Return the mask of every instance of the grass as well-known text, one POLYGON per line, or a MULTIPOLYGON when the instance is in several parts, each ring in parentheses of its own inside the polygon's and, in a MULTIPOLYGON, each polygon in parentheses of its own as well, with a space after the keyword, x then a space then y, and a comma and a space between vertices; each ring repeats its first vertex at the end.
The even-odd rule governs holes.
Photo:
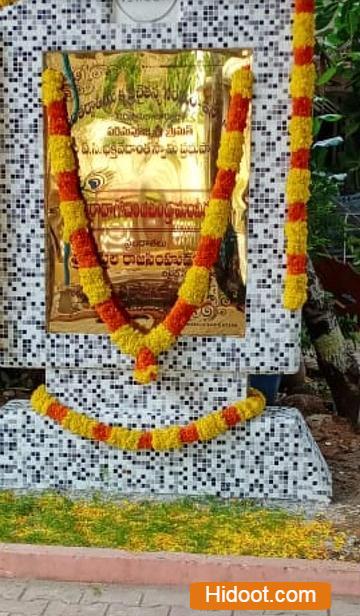
POLYGON ((184 499, 171 502, 158 502, 148 501, 136 502, 124 500, 114 501, 94 497, 90 500, 72 500, 66 496, 50 493, 38 495, 16 495, 10 492, 0 492, 0 542, 25 543, 52 545, 106 547, 135 551, 155 551, 184 552, 219 555, 246 555, 270 557, 321 559, 340 557, 346 542, 346 536, 336 531, 327 520, 307 520, 301 516, 278 509, 265 509, 247 502, 237 501, 224 502, 217 499, 184 499))

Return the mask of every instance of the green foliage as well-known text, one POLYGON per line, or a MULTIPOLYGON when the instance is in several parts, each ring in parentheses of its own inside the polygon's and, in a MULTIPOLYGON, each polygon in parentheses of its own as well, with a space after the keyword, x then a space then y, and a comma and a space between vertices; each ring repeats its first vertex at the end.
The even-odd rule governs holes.
POLYGON ((334 176, 313 169, 312 178, 312 192, 311 199, 309 203, 309 253, 312 257, 324 255, 328 253, 328 249, 342 251, 343 247, 345 229, 344 220, 338 210, 337 202, 340 192, 339 186, 340 182, 334 176))
POLYGON ((320 75, 318 81, 318 87, 322 89, 322 96, 317 100, 325 105, 329 104, 339 113, 329 114, 327 118, 322 115, 322 121, 333 122, 333 134, 343 136, 343 144, 336 152, 328 153, 327 164, 331 172, 347 174, 346 186, 347 192, 356 192, 360 190, 360 109, 359 105, 360 95, 360 0, 317 0, 317 51, 320 61, 320 75))
POLYGON ((352 232, 351 228, 348 235, 347 244, 347 249, 350 254, 352 258, 352 264, 354 268, 360 271, 360 242, 359 231, 357 230, 358 234, 356 235, 352 232))
POLYGON ((334 110, 328 113, 320 112, 314 119, 314 144, 312 152, 312 195, 309 205, 309 251, 312 257, 329 252, 342 253, 346 237, 348 253, 353 254, 355 267, 360 264, 359 242, 339 212, 337 204, 342 192, 355 192, 360 189, 360 9, 360 0, 316 0, 317 49, 319 73, 317 87, 316 108, 323 110, 334 110))

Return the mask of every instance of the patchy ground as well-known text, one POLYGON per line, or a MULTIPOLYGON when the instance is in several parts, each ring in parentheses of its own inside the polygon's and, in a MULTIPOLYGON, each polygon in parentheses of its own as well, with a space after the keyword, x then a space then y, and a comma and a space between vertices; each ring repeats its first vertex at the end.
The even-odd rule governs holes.
POLYGON ((360 561, 360 430, 353 427, 348 420, 336 415, 330 393, 324 381, 321 377, 313 360, 307 362, 307 376, 304 383, 294 388, 290 395, 280 395, 280 403, 296 407, 302 412, 320 449, 330 468, 333 480, 333 502, 326 510, 326 517, 334 522, 338 528, 347 532, 353 537, 349 558, 360 561))

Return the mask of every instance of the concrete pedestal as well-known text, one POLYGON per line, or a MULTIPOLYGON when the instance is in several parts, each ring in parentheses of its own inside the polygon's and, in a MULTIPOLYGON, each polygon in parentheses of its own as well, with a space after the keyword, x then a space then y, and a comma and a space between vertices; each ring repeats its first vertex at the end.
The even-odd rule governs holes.
POLYGON ((268 408, 262 416, 207 444, 192 445, 176 452, 123 452, 110 447, 72 436, 50 421, 34 414, 27 401, 11 401, 0 409, 0 489, 63 489, 75 491, 98 490, 124 495, 161 496, 206 495, 288 501, 326 503, 331 498, 331 477, 327 466, 302 416, 296 409, 274 407, 268 408))

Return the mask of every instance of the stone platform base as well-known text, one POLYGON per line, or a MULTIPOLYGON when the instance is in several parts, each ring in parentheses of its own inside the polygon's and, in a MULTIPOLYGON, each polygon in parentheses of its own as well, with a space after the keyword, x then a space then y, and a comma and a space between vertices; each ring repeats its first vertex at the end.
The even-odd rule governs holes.
POLYGON ((27 401, 11 401, 0 409, 0 489, 15 489, 38 490, 49 489, 78 491, 97 490, 124 495, 161 496, 210 495, 283 501, 327 503, 331 496, 331 477, 327 466, 303 418, 297 410, 279 407, 268 408, 262 416, 209 443, 189 446, 175 452, 123 452, 103 444, 90 442, 65 432, 57 425, 35 414, 27 401))

